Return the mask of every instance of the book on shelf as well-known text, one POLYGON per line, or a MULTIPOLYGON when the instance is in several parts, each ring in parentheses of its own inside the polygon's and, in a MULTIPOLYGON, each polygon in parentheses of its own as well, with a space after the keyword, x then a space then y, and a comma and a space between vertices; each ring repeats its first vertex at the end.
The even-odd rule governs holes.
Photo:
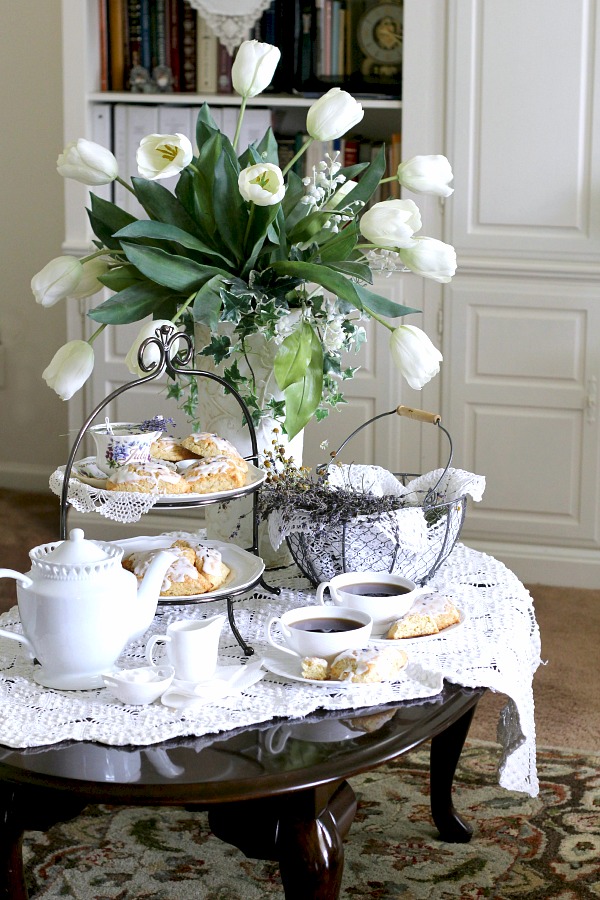
MULTIPOLYGON (((282 55, 267 93, 299 93, 309 96, 319 96, 333 86, 341 86, 356 95, 399 97, 401 87, 401 0, 391 0, 382 6, 382 13, 397 10, 396 31, 388 31, 380 41, 392 41, 392 50, 378 45, 375 31, 382 25, 373 17, 372 58, 360 46, 359 35, 365 32, 365 16, 375 16, 378 6, 371 0, 273 0, 252 30, 251 37, 278 46, 282 55)), ((165 66, 171 70, 173 91, 193 93, 230 93, 232 57, 188 0, 98 0, 100 12, 100 67, 101 89, 158 91, 151 78, 155 68, 165 66), (141 66, 148 74, 148 81, 131 84, 128 76, 132 66, 141 66)))

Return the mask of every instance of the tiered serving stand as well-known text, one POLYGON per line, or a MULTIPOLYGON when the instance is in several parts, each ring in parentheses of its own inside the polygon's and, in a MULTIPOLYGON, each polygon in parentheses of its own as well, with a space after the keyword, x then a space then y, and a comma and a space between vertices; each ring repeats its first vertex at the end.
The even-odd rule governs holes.
MULTIPOLYGON (((246 459, 258 468, 258 447, 255 428, 248 408, 238 392, 224 379, 214 373, 190 368, 194 353, 192 341, 189 335, 176 331, 173 326, 164 325, 157 328, 155 335, 145 340, 139 348, 138 361, 140 370, 148 374, 124 384, 106 397, 92 412, 85 421, 73 443, 65 469, 60 502, 60 540, 67 538, 67 523, 72 487, 73 468, 79 449, 88 430, 98 415, 119 395, 137 386, 153 381, 165 372, 173 378, 180 375, 211 379, 221 384, 237 400, 250 434, 252 454, 246 459), (148 364, 144 362, 144 356, 149 347, 154 349, 153 358, 158 352, 158 360, 148 364)), ((255 479, 250 483, 236 490, 227 492, 226 500, 220 495, 212 496, 208 494, 182 500, 173 495, 173 499, 161 497, 160 510, 196 508, 226 502, 252 494, 252 545, 247 550, 259 559, 258 542, 258 490, 263 480, 255 479)), ((280 589, 267 584, 263 576, 264 568, 257 567, 257 576, 213 600, 226 599, 229 624, 235 637, 246 656, 250 656, 255 652, 244 640, 235 623, 233 598, 260 583, 262 587, 273 593, 280 593, 280 589)), ((212 602, 210 598, 193 600, 182 597, 180 603, 199 602, 212 602)), ((159 599, 159 604, 167 602, 159 599)))

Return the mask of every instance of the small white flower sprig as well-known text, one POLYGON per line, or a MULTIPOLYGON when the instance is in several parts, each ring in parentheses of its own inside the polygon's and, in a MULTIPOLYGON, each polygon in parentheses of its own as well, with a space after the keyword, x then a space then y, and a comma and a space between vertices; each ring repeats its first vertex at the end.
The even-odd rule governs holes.
MULTIPOLYGON (((390 331, 391 358, 412 388, 421 389, 439 370, 441 355, 421 328, 392 321, 419 312, 372 291, 373 272, 405 269, 442 283, 450 281, 456 269, 456 255, 452 246, 422 235, 420 211, 413 200, 386 200, 367 207, 380 183, 393 180, 415 192, 451 195, 452 168, 444 156, 419 156, 399 165, 397 172, 385 178, 385 149, 369 163, 343 167, 336 156, 328 156, 302 181, 293 166, 312 142, 339 139, 363 119, 362 105, 347 92, 334 87, 309 107, 306 122, 307 138, 294 158, 282 169, 272 131, 238 155, 237 146, 247 101, 268 87, 280 58, 280 50, 266 43, 247 41, 240 46, 232 67, 233 88, 242 97, 233 142, 218 129, 206 103, 197 116, 194 151, 190 138, 182 134, 151 134, 142 139, 137 152, 138 175, 127 181, 120 176, 116 159, 108 149, 82 138, 69 144, 57 160, 58 173, 92 187, 117 181, 136 196, 148 218, 139 219, 90 191, 89 219, 95 236, 95 250, 80 260, 67 255, 51 260, 30 282, 37 303, 49 308, 63 299, 82 299, 107 288, 113 293, 87 313, 99 326, 87 341, 71 341, 58 350, 42 377, 65 401, 81 388, 94 370, 93 342, 106 327, 143 322, 125 360, 131 373, 140 375, 138 349, 163 323, 174 323, 191 334, 197 322, 209 327, 210 343, 194 350, 224 365, 224 375, 244 398, 256 423, 266 414, 280 419, 289 438, 297 434, 312 417, 321 418, 344 399, 338 384, 357 370, 343 365, 343 353, 357 350, 365 337, 364 320, 374 318, 390 331), (278 347, 273 370, 284 401, 272 398, 260 409, 253 377, 242 377, 238 364, 247 354, 249 340, 258 333, 278 347), (178 174, 174 194, 159 182, 178 174)), ((195 378, 168 388, 194 421, 195 378)))

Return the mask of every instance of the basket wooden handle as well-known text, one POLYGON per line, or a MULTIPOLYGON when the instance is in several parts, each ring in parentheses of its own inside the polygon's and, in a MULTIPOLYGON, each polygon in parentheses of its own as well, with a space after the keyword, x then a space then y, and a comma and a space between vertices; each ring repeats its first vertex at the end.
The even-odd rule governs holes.
POLYGON ((396 409, 397 415, 402 416, 425 423, 438 424, 441 422, 441 415, 437 413, 433 413, 426 411, 409 407, 400 404, 396 409))

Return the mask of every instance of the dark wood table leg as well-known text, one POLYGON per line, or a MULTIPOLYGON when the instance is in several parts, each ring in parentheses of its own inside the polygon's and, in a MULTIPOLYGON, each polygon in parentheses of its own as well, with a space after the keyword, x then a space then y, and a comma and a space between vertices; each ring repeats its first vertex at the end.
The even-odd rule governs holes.
POLYGON ((9 785, 0 785, 0 900, 27 900, 28 894, 24 879, 22 849, 22 844, 24 829, 19 809, 20 805, 17 790, 9 785))
POLYGON ((286 900, 338 900, 341 883, 344 857, 343 840, 351 825, 356 811, 356 798, 350 785, 345 781, 292 793, 270 800, 220 805, 209 810, 209 824, 216 837, 236 846, 250 858, 278 860, 286 900))
POLYGON ((472 827, 462 819, 455 809, 452 800, 452 791, 454 775, 470 726, 476 706, 472 706, 465 714, 437 736, 432 739, 430 757, 430 797, 432 817, 443 841, 455 843, 465 843, 470 841, 473 831, 472 827))

